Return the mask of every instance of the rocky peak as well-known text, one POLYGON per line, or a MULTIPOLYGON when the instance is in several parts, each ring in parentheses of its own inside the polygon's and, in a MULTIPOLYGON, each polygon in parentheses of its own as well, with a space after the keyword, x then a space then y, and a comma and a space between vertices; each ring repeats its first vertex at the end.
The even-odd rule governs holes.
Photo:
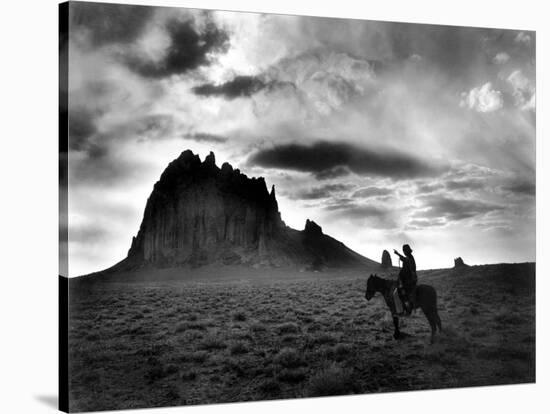
POLYGON ((226 162, 218 169, 212 151, 202 162, 199 156, 188 149, 169 164, 155 184, 146 204, 142 221, 137 235, 133 238, 126 258, 108 270, 112 272, 133 270, 143 267, 164 267, 197 266, 209 264, 260 266, 297 266, 303 269, 321 270, 327 267, 349 267, 378 266, 380 265, 352 251, 342 243, 323 233, 321 227, 311 220, 306 220, 304 231, 300 231, 287 227, 281 219, 274 185, 269 192, 264 177, 250 178, 226 162))
POLYGON ((323 234, 321 226, 317 225, 314 221, 307 219, 305 225, 304 231, 306 235, 321 235, 323 234))

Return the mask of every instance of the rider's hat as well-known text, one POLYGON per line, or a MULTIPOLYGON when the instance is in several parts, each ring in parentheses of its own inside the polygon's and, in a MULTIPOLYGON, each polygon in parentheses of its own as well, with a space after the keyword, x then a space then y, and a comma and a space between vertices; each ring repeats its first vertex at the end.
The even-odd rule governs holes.
POLYGON ((408 244, 404 244, 402 249, 403 249, 404 254, 405 253, 412 253, 413 250, 411 248, 408 244))

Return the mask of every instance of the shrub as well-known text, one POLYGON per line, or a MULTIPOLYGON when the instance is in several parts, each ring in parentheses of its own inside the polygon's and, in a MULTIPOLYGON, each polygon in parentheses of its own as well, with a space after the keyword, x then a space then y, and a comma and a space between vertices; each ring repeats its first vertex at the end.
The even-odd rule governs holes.
POLYGON ((332 364, 311 377, 307 389, 307 396, 326 396, 348 394, 353 392, 351 371, 338 366, 334 364, 332 364))
POLYGON ((286 335, 281 338, 281 342, 288 344, 296 342, 297 338, 297 336, 295 335, 286 335))
POLYGON ((326 333, 324 333, 314 338, 313 341, 314 344, 320 344, 318 345, 328 344, 332 345, 336 344, 338 340, 334 335, 326 333))
POLYGON ((257 322, 259 323, 254 323, 254 324, 250 326, 250 330, 257 333, 258 332, 265 332, 267 329, 266 325, 263 323, 257 322))
POLYGON ((100 338, 99 334, 95 333, 91 333, 93 334, 89 334, 86 336, 86 340, 91 341, 96 341, 100 339, 100 338))
POLYGON ((194 351, 187 355, 187 359, 192 362, 201 363, 205 362, 208 358, 208 352, 204 351, 194 351))
POLYGON ((173 374, 178 372, 179 370, 178 366, 174 364, 169 364, 168 366, 167 364, 165 371, 166 375, 168 375, 173 374))
POLYGON ((318 332, 318 331, 322 329, 322 325, 320 323, 316 322, 314 322, 307 328, 307 332, 310 333, 318 332))
POLYGON ((195 380, 197 376, 197 372, 196 371, 191 369, 192 370, 189 370, 180 374, 180 379, 183 381, 191 381, 195 380))
POLYGON ((475 338, 481 338, 486 337, 489 335, 488 328, 484 328, 482 329, 477 329, 471 332, 471 336, 475 338))
POLYGON ((273 379, 268 379, 260 384, 258 388, 260 392, 264 393, 265 394, 278 394, 281 390, 279 382, 273 379))
POLYGON ((303 361, 301 355, 293 348, 285 347, 275 356, 274 361, 278 364, 286 368, 293 368, 302 365, 303 361))
POLYGON ((240 331, 234 331, 231 335, 232 339, 244 341, 252 341, 253 339, 253 337, 249 334, 251 333, 240 331))
POLYGON ((213 334, 209 334, 202 340, 200 344, 200 348, 206 350, 214 350, 223 349, 227 347, 227 346, 224 341, 220 338, 213 334))
POLYGON ((345 344, 341 343, 334 346, 332 349, 334 357, 335 360, 340 361, 342 360, 353 351, 353 346, 349 344, 345 344))
POLYGON ((183 332, 183 333, 179 339, 179 342, 184 343, 188 343, 195 342, 203 337, 203 331, 202 331, 191 329, 192 330, 187 330, 183 332))
POLYGON ((505 314, 500 314, 496 316, 495 317, 494 319, 497 323, 502 324, 521 324, 525 321, 522 317, 517 315, 504 313, 505 314))
POLYGON ((229 349, 231 354, 233 355, 242 354, 249 352, 249 350, 247 346, 244 342, 240 341, 231 344, 229 349))
POLYGON ((287 323, 280 324, 278 327, 278 332, 281 334, 295 334, 300 332, 300 328, 299 327, 296 323, 292 322, 285 322, 287 323))
POLYGON ((163 378, 166 374, 164 369, 162 365, 158 364, 159 365, 154 365, 150 367, 149 368, 146 372, 145 377, 151 382, 163 378))
POLYGON ((237 377, 244 377, 248 371, 248 367, 244 366, 243 367, 242 361, 237 360, 237 359, 228 358, 223 361, 224 366, 227 370, 231 371, 237 375, 237 377))
POLYGON ((315 320, 314 318, 308 315, 302 315, 298 318, 300 319, 302 323, 309 324, 314 322, 315 320))
POLYGON ((292 369, 285 368, 280 371, 277 377, 280 381, 295 383, 303 381, 306 377, 306 370, 302 368, 292 369))
POLYGON ((99 383, 101 379, 100 375, 96 372, 85 372, 79 379, 81 383, 87 386, 93 387, 93 386, 98 384, 99 383))
POLYGON ((194 322, 187 321, 179 323, 176 327, 176 332, 183 332, 187 330, 195 330, 202 331, 206 330, 206 328, 205 323, 201 322, 194 322))
POLYGON ((165 397, 170 401, 178 400, 180 397, 179 393, 177 388, 173 386, 169 386, 165 394, 165 397))
POLYGON ((185 322, 181 323, 180 323, 176 326, 175 331, 176 332, 178 333, 183 332, 187 330, 187 323, 185 322))
POLYGON ((247 320, 247 317, 245 313, 241 311, 240 311, 233 314, 233 320, 236 321, 243 322, 247 320))

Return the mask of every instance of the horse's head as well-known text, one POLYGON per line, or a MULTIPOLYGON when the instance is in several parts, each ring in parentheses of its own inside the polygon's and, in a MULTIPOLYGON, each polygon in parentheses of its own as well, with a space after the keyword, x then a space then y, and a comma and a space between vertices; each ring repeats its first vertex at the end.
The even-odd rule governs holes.
POLYGON ((367 286, 365 296, 366 300, 368 301, 375 295, 376 291, 376 282, 377 276, 372 274, 371 274, 367 281, 367 286))

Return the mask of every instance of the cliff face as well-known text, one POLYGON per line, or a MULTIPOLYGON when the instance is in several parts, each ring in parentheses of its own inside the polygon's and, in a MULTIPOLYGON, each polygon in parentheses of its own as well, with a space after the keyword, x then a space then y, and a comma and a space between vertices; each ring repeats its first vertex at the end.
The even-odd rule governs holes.
POLYGON ((358 266, 366 262, 375 263, 352 251, 336 240, 323 234, 321 227, 308 219, 303 232, 286 227, 280 216, 274 186, 268 191, 264 178, 250 178, 225 163, 218 169, 213 152, 202 163, 199 157, 188 150, 184 152, 165 169, 147 201, 142 222, 137 235, 133 237, 127 258, 115 266, 112 270, 127 270, 148 265, 156 267, 197 266, 212 263, 260 266, 298 266, 306 268, 332 266, 358 266))
POLYGON ((146 204, 144 215, 138 234, 133 239, 128 255, 128 261, 135 263, 146 262, 163 266, 168 265, 188 264, 197 265, 218 260, 227 262, 240 261, 237 250, 260 257, 266 255, 269 243, 284 227, 278 209, 274 188, 268 192, 264 179, 248 178, 225 162, 220 170, 215 164, 214 154, 210 153, 202 164, 198 156, 189 151, 185 151, 167 167, 156 184, 146 204))

